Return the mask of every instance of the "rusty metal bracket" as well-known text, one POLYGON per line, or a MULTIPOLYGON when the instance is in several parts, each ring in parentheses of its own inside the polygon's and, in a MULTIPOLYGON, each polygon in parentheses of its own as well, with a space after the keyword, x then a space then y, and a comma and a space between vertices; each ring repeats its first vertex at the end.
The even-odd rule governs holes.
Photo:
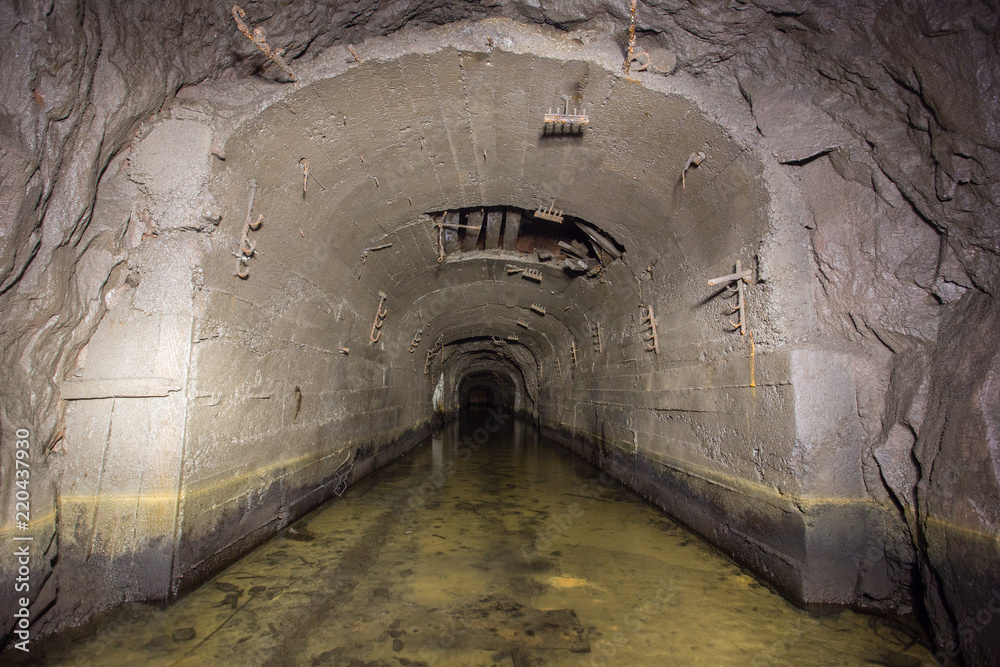
POLYGON ((699 151, 690 155, 682 170, 682 189, 686 189, 686 172, 693 167, 698 167, 706 158, 706 153, 699 151))
POLYGON ((711 286, 723 283, 727 283, 727 289, 735 293, 737 300, 737 306, 730 312, 738 314, 738 321, 730 323, 734 330, 739 330, 742 336, 747 334, 746 320, 745 303, 744 283, 749 284, 752 274, 752 270, 743 270, 741 260, 737 260, 735 264, 735 272, 730 274, 709 280, 707 284, 711 286))
POLYGON ((554 204, 555 200, 554 199, 547 209, 540 206, 533 213, 534 217, 559 223, 562 223, 564 219, 563 210, 555 209, 554 204))
POLYGON ((444 222, 449 211, 445 211, 441 216, 439 221, 434 221, 433 226, 438 228, 438 263, 442 263, 445 257, 444 246, 444 238, 443 234, 445 228, 454 229, 466 229, 479 231, 483 227, 480 225, 466 225, 454 223, 448 223, 444 222))
POLYGON ((421 329, 416 332, 411 342, 408 347, 408 353, 414 353, 418 346, 423 334, 423 330, 421 329))
POLYGON ((603 349, 602 332, 600 322, 597 322, 592 329, 592 339, 593 337, 594 348, 597 353, 603 353, 603 349))
POLYGON ((385 293, 380 291, 379 293, 380 299, 370 336, 370 344, 374 345, 380 339, 385 318, 388 312, 388 310, 382 307, 387 298, 385 293))
POLYGON ((645 349, 652 351, 658 355, 659 351, 658 346, 657 320, 654 314, 652 304, 644 307, 646 311, 643 315, 641 311, 641 321, 646 327, 646 331, 644 337, 648 343, 645 349))
POLYGON ((428 376, 430 369, 431 363, 438 353, 442 352, 444 347, 443 342, 443 336, 439 336, 434 346, 428 349, 423 373, 428 376))
POLYGON ((249 232, 261 228, 263 217, 261 213, 256 221, 252 223, 252 211, 257 189, 257 183, 255 179, 250 179, 250 191, 245 218, 241 233, 241 237, 238 252, 233 253, 237 258, 237 265, 233 275, 245 281, 249 276, 249 260, 255 255, 256 244, 249 239, 249 232))
POLYGON ((579 110, 574 108, 571 114, 568 105, 569 95, 563 95, 564 104, 564 108, 561 112, 550 107, 548 113, 544 114, 543 119, 543 131, 554 134, 558 131, 562 133, 569 133, 571 134, 582 133, 584 127, 589 125, 590 120, 586 113, 586 109, 579 110))
POLYGON ((239 278, 245 280, 249 277, 249 268, 247 262, 250 258, 234 252, 233 254, 237 257, 237 261, 236 270, 234 271, 234 275, 239 278))
POLYGON ((623 73, 626 78, 629 78, 631 64, 634 52, 636 40, 635 33, 637 18, 637 0, 631 0, 630 14, 629 38, 626 56, 623 65, 623 73))
POLYGON ((287 64, 282 57, 285 50, 281 48, 275 49, 266 42, 266 36, 263 29, 259 27, 255 28, 251 33, 249 26, 242 20, 247 17, 245 11, 235 3, 231 9, 232 15, 237 24, 239 31, 249 40, 269 59, 293 80, 297 82, 298 78, 287 64))

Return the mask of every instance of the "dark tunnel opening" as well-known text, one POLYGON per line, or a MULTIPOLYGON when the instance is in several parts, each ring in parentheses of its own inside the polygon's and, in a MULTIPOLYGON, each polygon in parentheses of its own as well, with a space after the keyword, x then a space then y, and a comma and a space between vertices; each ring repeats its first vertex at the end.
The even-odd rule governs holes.
POLYGON ((459 407, 461 416, 466 416, 477 413, 481 414, 491 410, 506 414, 510 414, 514 409, 516 389, 514 383, 509 377, 493 371, 482 371, 464 377, 459 384, 459 407))

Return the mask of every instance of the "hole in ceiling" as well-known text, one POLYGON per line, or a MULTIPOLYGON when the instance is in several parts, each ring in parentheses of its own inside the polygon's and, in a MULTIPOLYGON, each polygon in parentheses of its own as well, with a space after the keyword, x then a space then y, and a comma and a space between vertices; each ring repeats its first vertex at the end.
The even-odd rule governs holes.
POLYGON ((530 210, 512 206, 472 207, 426 213, 441 230, 441 254, 450 255, 461 252, 504 250, 526 255, 535 255, 536 260, 562 262, 566 270, 581 272, 608 265, 624 253, 626 249, 612 237, 596 226, 580 218, 554 210, 554 204, 546 209, 530 210))

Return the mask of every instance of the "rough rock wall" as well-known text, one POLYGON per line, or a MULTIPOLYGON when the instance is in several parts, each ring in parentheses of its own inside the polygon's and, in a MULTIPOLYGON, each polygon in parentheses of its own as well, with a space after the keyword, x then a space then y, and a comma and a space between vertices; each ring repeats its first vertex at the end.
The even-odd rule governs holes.
MULTIPOLYGON (((942 309, 949 335, 995 310, 1000 268, 997 234, 996 7, 989 3, 875 3, 865 6, 799 2, 698 3, 677 1, 640 4, 640 45, 667 46, 676 56, 678 73, 718 84, 725 101, 748 100, 761 132, 795 179, 801 170, 805 203, 815 215, 814 244, 824 330, 854 354, 869 457, 864 460, 869 492, 900 504, 899 581, 907 580, 912 556, 924 565, 927 606, 944 643, 973 611, 958 604, 982 586, 976 578, 947 575, 946 551, 926 528, 931 510, 951 513, 940 518, 996 540, 997 503, 960 480, 952 485, 931 474, 942 452, 966 451, 971 461, 996 461, 997 437, 988 416, 997 412, 995 391, 972 392, 982 369, 996 363, 994 334, 988 326, 966 346, 936 347, 942 309), (872 206, 851 219, 863 232, 849 235, 830 213, 830 187, 848 197, 855 185, 872 206), (782 103, 809 98, 816 136, 788 121, 782 103), (963 382, 955 380, 952 354, 963 356, 978 349, 981 361, 963 382), (982 428, 968 432, 936 426, 965 413, 982 428), (836 123, 824 128, 816 108, 836 123), (835 185, 830 168, 849 184, 835 185)), ((4 212, 1 264, 3 469, 10 470, 11 432, 25 424, 35 425, 35 516, 51 508, 41 450, 57 444, 61 412, 52 381, 63 378, 105 311, 106 279, 124 259, 117 229, 90 224, 98 176, 132 136, 136 124, 179 87, 211 77, 242 76, 268 69, 260 55, 233 30, 226 6, 151 9, 148 4, 82 3, 5 4, 0 17, 14 43, 4 54, 1 194, 4 212)), ((287 46, 289 57, 307 58, 330 43, 393 31, 409 22, 447 22, 465 14, 469 3, 395 3, 382 7, 248 4, 248 16, 263 22, 272 43, 287 46)), ((578 30, 622 28, 626 3, 516 2, 474 8, 578 30)), ((971 648, 989 634, 981 622, 956 639, 971 648)), ((5 511, 10 512, 9 488, 2 489, 5 511)))
POLYGON ((920 474, 914 493, 917 503, 916 519, 921 568, 931 622, 943 648, 940 657, 961 654, 973 664, 989 664, 996 661, 998 616, 1000 612, 1000 578, 997 566, 997 536, 1000 526, 996 508, 1000 499, 1000 380, 1000 360, 995 337, 1000 308, 995 298, 972 289, 961 300, 948 306, 942 319, 938 343, 931 356, 928 393, 913 402, 926 401, 926 408, 913 455, 920 474))
MULTIPOLYGON (((805 161, 800 178, 815 223, 812 233, 820 288, 817 293, 823 331, 839 340, 849 341, 855 363, 866 452, 864 461, 868 493, 878 501, 888 495, 899 508, 897 539, 885 545, 889 572, 869 576, 911 585, 918 610, 931 617, 942 660, 961 652, 974 664, 986 664, 995 650, 996 620, 991 596, 996 590, 997 516, 996 436, 989 431, 990 415, 1000 411, 997 397, 989 392, 986 369, 996 364, 996 335, 976 326, 995 311, 998 292, 997 163, 997 13, 992 3, 876 5, 844 12, 836 8, 784 3, 769 58, 745 61, 750 77, 738 71, 742 88, 758 119, 760 93, 745 81, 759 75, 768 80, 765 89, 789 87, 805 70, 816 73, 810 101, 863 142, 861 150, 827 141, 814 144, 814 151, 788 152, 789 164, 805 161), (975 359, 976 372, 964 373, 960 358, 975 359), (845 180, 841 183, 820 173, 831 168, 845 180), (976 344, 960 326, 980 332, 976 344), (957 421, 966 425, 961 429, 940 427, 957 421), (983 476, 964 475, 969 466, 983 476)), ((799 128, 780 126, 771 131, 779 148, 799 128)), ((764 136, 769 137, 768 122, 757 122, 764 136)))

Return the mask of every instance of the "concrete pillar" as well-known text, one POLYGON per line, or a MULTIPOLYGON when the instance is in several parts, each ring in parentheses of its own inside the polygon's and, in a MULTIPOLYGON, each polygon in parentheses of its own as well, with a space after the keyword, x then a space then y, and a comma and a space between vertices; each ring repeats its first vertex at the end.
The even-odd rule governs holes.
POLYGON ((500 240, 500 230, 503 219, 503 209, 499 208, 490 210, 487 215, 487 219, 486 240, 485 249, 489 250, 498 249, 500 240))
POLYGON ((503 250, 514 251, 519 230, 521 215, 519 211, 508 209, 506 213, 506 223, 503 240, 503 250))
MULTIPOLYGON (((446 227, 443 232, 443 242, 445 254, 451 254, 459 251, 459 229, 451 228, 446 227)), ((456 225, 460 223, 460 215, 458 211, 450 211, 446 213, 444 221, 446 225, 456 225)))
MULTIPOLYGON (((475 229, 467 228, 464 231, 464 237, 462 245, 462 250, 466 252, 476 250, 476 245, 478 238, 480 232, 475 229)), ((472 212, 468 215, 467 224, 471 227, 481 226, 483 224, 484 214, 482 210, 472 212)))
POLYGON ((60 558, 73 565, 63 570, 84 590, 92 590, 95 606, 109 590, 117 590, 124 599, 164 598, 169 595, 183 456, 187 402, 186 391, 192 335, 192 270, 195 254, 185 243, 165 240, 149 255, 138 288, 121 294, 87 346, 76 375, 61 383, 67 399, 65 480, 59 495, 59 515, 74 518, 59 525, 60 558))

